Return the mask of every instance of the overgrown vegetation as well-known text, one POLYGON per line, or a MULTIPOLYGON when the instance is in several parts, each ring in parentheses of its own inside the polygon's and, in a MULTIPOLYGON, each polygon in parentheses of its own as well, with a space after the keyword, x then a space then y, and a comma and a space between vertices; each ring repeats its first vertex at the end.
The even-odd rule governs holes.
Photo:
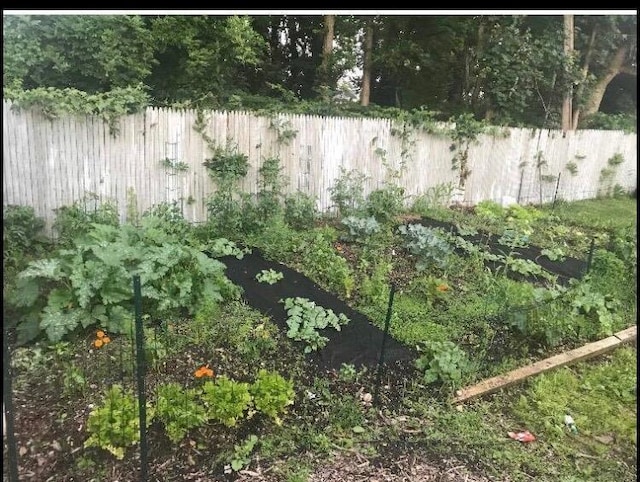
MULTIPOLYGON (((231 222, 228 235, 216 219, 207 226, 192 227, 172 205, 161 205, 134 217, 136 224, 120 224, 109 206, 86 201, 58 211, 56 243, 31 236, 43 226, 30 209, 5 208, 5 240, 14 240, 4 256, 14 260, 6 285, 5 325, 14 341, 14 327, 8 321, 19 318, 20 332, 34 331, 12 350, 15 400, 41 410, 37 397, 53 401, 45 406, 50 433, 67 433, 67 439, 56 436, 62 449, 47 456, 49 443, 31 433, 22 409, 18 409, 18 439, 46 457, 74 453, 64 471, 82 479, 100 467, 133 474, 139 441, 137 401, 133 388, 135 344, 132 328, 132 275, 142 275, 149 435, 154 442, 153 458, 170 457, 179 472, 198 470, 215 477, 268 466, 279 478, 310 473, 336 450, 355 450, 363 457, 371 457, 400 442, 435 457, 450 456, 453 446, 459 459, 487 476, 517 480, 631 480, 636 468, 636 346, 621 348, 599 359, 549 373, 460 408, 450 406, 450 397, 462 386, 597 339, 635 324, 635 200, 612 198, 537 208, 480 203, 473 212, 445 209, 430 200, 429 207, 457 226, 456 233, 370 214, 368 196, 346 209, 352 216, 317 218, 301 230, 285 216, 286 201, 268 188, 281 180, 276 161, 266 164, 273 178, 260 186, 266 205, 261 225, 244 233, 231 222), (383 327, 391 281, 397 285, 391 320, 391 336, 417 349, 415 371, 387 369, 380 394, 382 407, 372 406, 375 372, 348 363, 333 372, 317 372, 305 357, 320 354, 329 336, 339 336, 348 320, 307 298, 283 299, 288 331, 279 329, 268 315, 254 311, 238 298, 241 290, 226 279, 220 256, 242 256, 252 248, 305 274, 383 327), (539 260, 560 261, 581 250, 586 261, 591 239, 596 239, 587 275, 562 285, 555 276, 517 277, 532 274, 539 260), (517 263, 516 250, 531 246, 535 238, 544 248, 538 259, 517 263), (476 236, 486 229, 502 241, 505 251, 494 255, 476 236), (506 437, 508 431, 529 429, 538 439, 526 447, 506 437), (576 421, 577 434, 563 424, 566 413, 576 421), (45 369, 52 384, 42 384, 36 375, 45 369), (77 418, 63 415, 74 408, 77 418)), ((264 270, 256 279, 272 290, 289 281, 277 271, 264 270)), ((232 213, 240 201, 233 196, 229 202, 232 213)), ((27 453, 21 463, 38 465, 27 453)))

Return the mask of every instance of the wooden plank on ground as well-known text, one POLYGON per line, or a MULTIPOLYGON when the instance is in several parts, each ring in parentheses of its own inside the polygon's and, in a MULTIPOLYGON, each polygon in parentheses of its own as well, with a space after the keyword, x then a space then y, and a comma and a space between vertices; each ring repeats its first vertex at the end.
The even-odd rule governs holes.
POLYGON ((624 342, 631 342, 636 340, 637 336, 637 326, 633 326, 631 327, 626 329, 615 334, 614 335, 615 337, 624 342))
POLYGON ((518 383, 532 376, 557 368, 582 361, 610 351, 619 346, 637 340, 637 326, 633 326, 614 335, 555 356, 539 361, 527 366, 516 369, 505 374, 490 378, 482 381, 477 384, 458 391, 453 403, 461 403, 485 395, 518 383))

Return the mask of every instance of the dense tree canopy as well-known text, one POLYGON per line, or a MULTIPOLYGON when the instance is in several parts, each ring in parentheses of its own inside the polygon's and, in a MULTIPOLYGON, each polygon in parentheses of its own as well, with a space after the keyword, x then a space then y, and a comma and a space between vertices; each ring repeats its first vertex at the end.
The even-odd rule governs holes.
POLYGON ((219 108, 277 108, 324 114, 352 112, 367 115, 383 115, 384 109, 430 111, 444 119, 463 114, 501 124, 557 128, 567 92, 573 97, 573 119, 577 127, 597 126, 598 115, 615 115, 635 125, 637 102, 636 78, 637 18, 632 15, 574 16, 573 52, 563 50, 563 15, 508 15, 440 16, 426 15, 255 15, 3 15, 3 84, 5 98, 19 91, 41 88, 74 88, 91 94, 138 86, 146 91, 155 105, 196 105, 219 108))

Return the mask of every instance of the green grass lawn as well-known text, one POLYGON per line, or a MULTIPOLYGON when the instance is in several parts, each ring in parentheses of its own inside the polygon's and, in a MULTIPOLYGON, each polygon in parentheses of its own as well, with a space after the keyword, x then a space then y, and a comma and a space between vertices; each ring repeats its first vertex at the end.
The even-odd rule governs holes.
POLYGON ((637 225, 637 200, 629 197, 615 198, 591 199, 572 202, 561 202, 556 204, 555 208, 549 205, 544 207, 543 210, 551 213, 556 216, 561 220, 569 224, 587 227, 611 229, 628 227, 637 225))

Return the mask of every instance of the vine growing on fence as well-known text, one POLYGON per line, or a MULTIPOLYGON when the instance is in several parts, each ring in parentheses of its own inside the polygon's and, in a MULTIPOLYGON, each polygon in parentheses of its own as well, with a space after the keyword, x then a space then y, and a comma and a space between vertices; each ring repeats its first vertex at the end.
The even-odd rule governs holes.
POLYGON ((14 108, 39 110, 48 119, 56 119, 64 115, 92 115, 97 116, 107 123, 111 134, 115 137, 118 133, 117 121, 123 116, 140 112, 149 106, 150 98, 142 85, 123 88, 115 88, 111 91, 92 94, 73 88, 60 89, 49 87, 45 87, 27 90, 5 87, 3 94, 4 98, 12 101, 14 108))

